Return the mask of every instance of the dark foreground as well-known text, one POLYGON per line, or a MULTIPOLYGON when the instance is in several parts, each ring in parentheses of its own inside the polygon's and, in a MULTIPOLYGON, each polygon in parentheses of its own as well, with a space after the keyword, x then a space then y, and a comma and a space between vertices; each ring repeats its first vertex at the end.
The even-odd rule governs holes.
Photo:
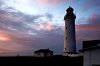
POLYGON ((41 66, 39 65, 44 66, 83 66, 83 57, 78 57, 74 58, 68 57, 59 56, 49 57, 45 57, 41 58, 29 56, 17 56, 13 57, 0 57, 0 66, 16 66, 14 65, 21 66, 26 66, 24 65, 29 66, 41 66))

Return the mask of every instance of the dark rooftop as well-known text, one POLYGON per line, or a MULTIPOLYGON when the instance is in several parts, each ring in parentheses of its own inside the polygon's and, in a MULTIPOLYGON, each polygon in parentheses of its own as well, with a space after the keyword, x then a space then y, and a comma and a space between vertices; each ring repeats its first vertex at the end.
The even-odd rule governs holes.
POLYGON ((70 5, 69 8, 65 11, 73 11, 74 10, 70 5))
POLYGON ((41 50, 34 51, 34 53, 41 52, 54 52, 48 49, 39 49, 41 50))
POLYGON ((100 44, 100 40, 90 40, 88 41, 83 41, 83 49, 95 46, 98 46, 100 44))
POLYGON ((83 51, 96 49, 100 49, 100 40, 92 40, 88 41, 83 41, 83 51))

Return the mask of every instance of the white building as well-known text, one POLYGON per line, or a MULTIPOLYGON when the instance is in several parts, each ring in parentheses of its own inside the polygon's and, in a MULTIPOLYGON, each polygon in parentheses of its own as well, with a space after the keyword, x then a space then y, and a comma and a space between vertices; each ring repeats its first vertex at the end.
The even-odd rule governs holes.
POLYGON ((39 49, 41 50, 34 51, 34 56, 37 57, 49 57, 53 56, 53 51, 52 51, 48 49, 39 49))
POLYGON ((100 66, 100 40, 96 40, 92 41, 87 41, 83 42, 83 46, 84 56, 84 66, 100 66))

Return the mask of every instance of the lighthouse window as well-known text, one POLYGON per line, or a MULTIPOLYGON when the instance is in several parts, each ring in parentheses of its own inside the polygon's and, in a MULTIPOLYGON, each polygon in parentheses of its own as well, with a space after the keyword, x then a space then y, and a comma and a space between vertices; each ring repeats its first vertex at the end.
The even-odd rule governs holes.
POLYGON ((67 30, 67 25, 66 28, 67 30))
POLYGON ((66 39, 67 41, 67 36, 66 39))

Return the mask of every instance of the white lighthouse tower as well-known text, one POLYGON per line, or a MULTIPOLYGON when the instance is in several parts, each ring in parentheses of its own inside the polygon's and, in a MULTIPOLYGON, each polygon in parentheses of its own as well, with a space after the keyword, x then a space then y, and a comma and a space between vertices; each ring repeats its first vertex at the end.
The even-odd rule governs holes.
POLYGON ((73 12, 74 9, 71 7, 69 7, 66 11, 66 15, 64 16, 65 24, 65 28, 64 41, 64 54, 62 55, 66 56, 71 55, 75 53, 76 53, 76 46, 75 33, 75 22, 76 16, 73 12))

